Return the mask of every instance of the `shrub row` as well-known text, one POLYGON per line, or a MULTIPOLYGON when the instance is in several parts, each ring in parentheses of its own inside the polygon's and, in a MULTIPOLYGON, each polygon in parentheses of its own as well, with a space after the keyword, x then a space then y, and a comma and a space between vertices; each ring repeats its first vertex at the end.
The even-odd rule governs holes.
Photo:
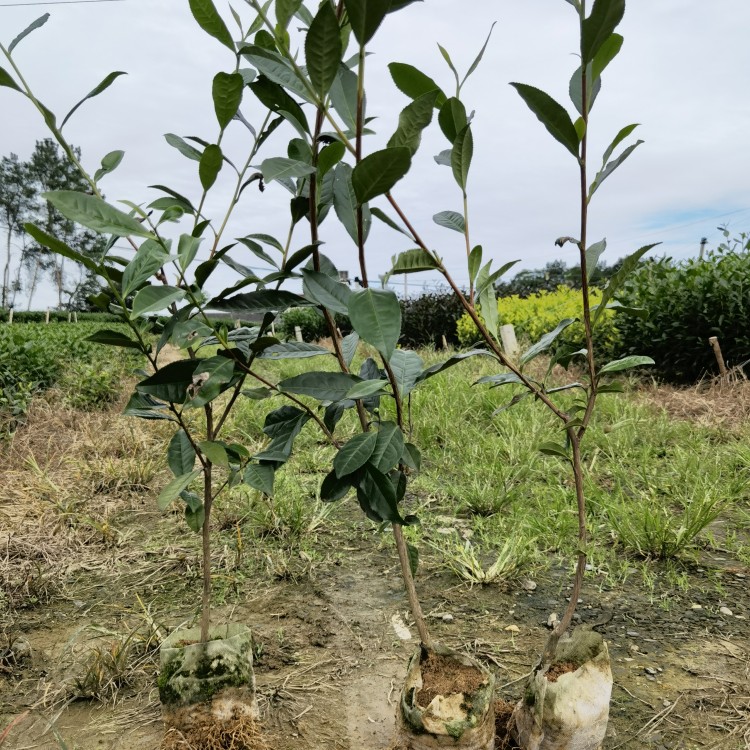
MULTIPOLYGON (((78 322, 117 323, 121 321, 116 316, 105 312, 76 312, 78 322)), ((13 324, 20 323, 44 323, 46 319, 46 311, 19 311, 15 310, 13 317, 13 324)), ((67 323, 69 313, 66 311, 50 311, 49 316, 50 322, 63 322, 67 323)), ((0 308, 0 322, 7 323, 9 319, 9 309, 0 308)))
MULTIPOLYGON (((80 322, 75 325, 0 325, 0 435, 4 430, 3 426, 16 421, 26 410, 34 393, 56 384, 61 386, 69 403, 78 408, 94 408, 113 400, 117 395, 119 382, 125 372, 140 364, 140 356, 123 349, 117 358, 110 353, 104 358, 102 346, 84 339, 102 327, 100 323, 80 322)), ((109 324, 108 328, 125 332, 125 326, 109 324)))
POLYGON ((623 354, 637 353, 650 356, 656 361, 656 371, 663 379, 678 383, 694 382, 700 378, 718 374, 718 367, 708 340, 711 336, 717 336, 728 366, 740 365, 750 359, 750 240, 746 234, 730 245, 724 244, 704 257, 680 261, 664 258, 647 262, 632 275, 619 298, 625 304, 643 307, 649 314, 645 319, 623 315, 618 321, 623 354))
MULTIPOLYGON (((512 324, 521 345, 537 342, 545 333, 553 330, 563 318, 575 318, 579 320, 566 328, 556 341, 557 345, 571 346, 575 349, 585 348, 585 338, 583 325, 580 321, 582 314, 581 292, 566 286, 559 286, 554 292, 543 290, 524 298, 514 295, 498 298, 499 325, 512 324)), ((614 314, 607 310, 596 329, 597 353, 601 360, 606 361, 613 358, 619 350, 619 336, 614 314)), ((471 347, 479 337, 477 328, 467 314, 458 320, 457 331, 460 344, 465 347, 471 347)), ((591 305, 595 305, 601 300, 601 291, 593 288, 590 293, 591 305)))
MULTIPOLYGON (((450 345, 458 345, 457 322, 463 310, 459 302, 451 292, 434 291, 400 301, 402 316, 402 333, 399 342, 402 346, 415 347, 432 346, 441 347, 443 334, 450 345)), ((295 333, 295 326, 299 326, 304 340, 310 342, 329 336, 326 322, 321 313, 315 308, 294 308, 285 312, 276 325, 276 334, 285 337, 292 338, 295 333)), ((336 323, 344 335, 350 332, 348 320, 343 317, 336 316, 336 323)))

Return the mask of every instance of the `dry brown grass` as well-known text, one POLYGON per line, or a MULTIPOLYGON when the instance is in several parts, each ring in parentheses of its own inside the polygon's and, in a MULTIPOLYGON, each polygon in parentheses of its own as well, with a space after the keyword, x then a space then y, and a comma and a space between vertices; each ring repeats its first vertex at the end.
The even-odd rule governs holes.
POLYGON ((722 427, 737 431, 750 421, 750 380, 734 375, 725 380, 716 379, 687 387, 678 387, 662 384, 654 384, 643 388, 637 393, 640 399, 651 405, 664 410, 670 417, 710 427, 722 427))

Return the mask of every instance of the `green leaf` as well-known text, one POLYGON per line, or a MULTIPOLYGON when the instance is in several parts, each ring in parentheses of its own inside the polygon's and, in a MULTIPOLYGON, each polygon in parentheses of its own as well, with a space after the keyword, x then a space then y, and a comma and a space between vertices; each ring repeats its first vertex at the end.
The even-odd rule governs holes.
POLYGON ((243 475, 243 479, 246 484, 269 497, 273 497, 273 491, 275 475, 275 471, 273 465, 249 463, 246 467, 243 475))
POLYGON ((278 24, 282 29, 286 29, 288 26, 292 18, 300 9, 303 0, 275 0, 275 11, 278 24))
POLYGON ((377 433, 373 432, 368 432, 356 435, 340 449, 333 461, 333 466, 336 476, 340 478, 356 471, 364 465, 371 458, 377 442, 377 433))
POLYGON ((4 68, 0 66, 0 86, 7 87, 13 89, 22 93, 24 93, 22 89, 18 85, 12 77, 4 68))
POLYGON ((395 377, 397 387, 402 399, 409 395, 416 384, 422 371, 423 366, 423 362, 419 355, 412 351, 401 349, 396 349, 393 353, 390 363, 391 369, 395 377))
POLYGON ((117 168, 123 159, 125 152, 121 150, 115 150, 104 156, 101 161, 101 167, 96 172, 93 179, 97 182, 104 176, 117 168))
POLYGON ((439 91, 435 103, 436 108, 442 108, 447 99, 446 96, 434 80, 413 66, 405 63, 390 63, 388 66, 392 79, 399 90, 407 96, 414 99, 426 93, 434 91, 439 91))
POLYGON ((346 150, 344 144, 338 141, 334 141, 326 146, 319 152, 318 159, 318 178, 321 182, 326 174, 341 161, 345 154, 346 150))
POLYGON ((475 349, 465 352, 459 353, 440 363, 435 364, 425 368, 419 377, 417 382, 421 382, 432 377, 457 364, 468 358, 476 356, 494 356, 489 351, 481 349, 475 349))
POLYGON ((300 106, 286 91, 281 85, 262 75, 249 86, 251 90, 264 106, 272 111, 281 115, 287 120, 300 126, 305 132, 309 132, 309 127, 305 114, 300 106))
POLYGON ((331 104, 350 131, 354 132, 356 128, 357 94, 358 83, 356 74, 343 64, 340 64, 336 77, 330 91, 331 104))
MULTIPOLYGON (((356 245, 358 241, 357 230, 357 215, 356 211, 358 203, 352 180, 353 169, 347 164, 342 162, 337 165, 334 172, 333 197, 334 210, 338 218, 356 245)), ((370 209, 366 205, 362 207, 363 215, 363 239, 367 239, 371 223, 370 209)))
POLYGON ((405 443, 404 450, 400 461, 415 471, 419 471, 421 464, 421 455, 417 447, 411 443, 405 443))
POLYGON ((279 180, 304 177, 315 172, 315 167, 302 161, 283 157, 273 157, 264 160, 260 166, 264 180, 268 183, 274 180, 279 180))
POLYGON ((612 34, 623 18, 625 9, 625 0, 594 0, 593 8, 588 18, 584 19, 582 24, 581 45, 581 59, 583 65, 592 61, 599 50, 612 34))
POLYGON ((145 380, 137 384, 136 389, 139 394, 146 394, 168 403, 181 404, 186 400, 188 387, 193 383, 193 374, 202 361, 194 359, 186 359, 170 363, 162 368, 145 380))
POLYGON ((386 276, 390 277, 391 275, 412 273, 435 269, 439 267, 437 263, 428 252, 420 248, 416 248, 401 253, 392 259, 392 267, 386 276))
POLYGON ((309 28, 305 38, 305 56, 308 74, 313 87, 321 100, 325 98, 336 77, 343 52, 339 23, 332 5, 328 2, 322 3, 309 28))
POLYGON ((495 388, 503 385, 523 383, 523 382, 519 376, 512 372, 507 372, 494 375, 480 377, 474 384, 474 385, 489 383, 491 384, 490 388, 495 388))
POLYGON ((42 193, 42 197, 49 201, 63 216, 101 234, 115 234, 119 236, 126 236, 131 235, 152 238, 152 233, 134 218, 115 208, 98 197, 74 191, 61 190, 42 193))
POLYGON ((405 147, 393 147, 374 152, 367 156, 355 166, 352 172, 352 185, 359 205, 366 203, 376 197, 390 191, 393 187, 408 171, 411 165, 411 155, 409 149, 405 147))
POLYGON ((201 152, 186 142, 183 138, 172 133, 168 133, 164 135, 164 137, 168 144, 172 146, 189 159, 200 162, 202 156, 201 152))
POLYGON ((302 269, 303 281, 303 293, 305 298, 316 304, 337 313, 348 314, 348 305, 352 292, 347 285, 321 272, 312 271, 308 269, 302 269))
POLYGON ((344 399, 353 386, 361 382, 361 378, 340 372, 307 372, 279 382, 278 386, 280 390, 310 397, 320 401, 336 402, 344 399))
POLYGON ((301 342, 286 342, 272 345, 264 349, 259 356, 263 359, 299 359, 325 355, 330 357, 331 353, 329 349, 317 345, 301 342))
POLYGON ((207 359, 198 360, 198 365, 194 371, 190 388, 187 394, 191 396, 188 405, 192 408, 199 408, 213 400, 228 387, 234 376, 234 360, 220 356, 215 356, 207 359))
POLYGON ((469 171, 473 155, 473 138, 470 125, 467 125, 464 129, 460 131, 456 137, 451 153, 451 165, 454 177, 459 186, 465 194, 466 190, 469 171))
POLYGON ((342 353, 347 367, 349 367, 356 354, 358 346, 360 340, 359 336, 355 331, 343 338, 341 344, 342 353))
POLYGON ((116 71, 109 74, 92 90, 71 109, 65 117, 60 125, 60 129, 62 129, 67 121, 82 104, 87 100, 96 96, 106 90, 120 75, 126 75, 125 71, 116 71))
POLYGON ((438 91, 432 91, 421 95, 405 107, 400 113, 398 127, 387 143, 387 147, 407 147, 412 157, 420 146, 422 131, 431 124, 435 101, 438 95, 438 91))
POLYGON ((220 146, 216 144, 210 144, 205 148, 200 160, 199 169, 199 178, 204 191, 208 191, 214 184, 223 165, 223 155, 220 146))
POLYGON ((472 283, 474 282, 481 267, 483 250, 481 245, 477 245, 472 250, 469 256, 468 262, 469 276, 472 283))
POLYGON ((160 311, 167 308, 173 303, 182 300, 186 294, 185 290, 166 285, 159 286, 155 285, 145 287, 139 290, 133 299, 132 316, 136 317, 160 311))
POLYGON ((178 255, 180 267, 184 272, 187 269, 196 257, 202 239, 188 234, 181 234, 178 243, 178 255))
POLYGON ((440 226, 451 229, 460 233, 465 234, 465 223, 463 215, 454 211, 447 210, 438 213, 433 216, 433 221, 440 226))
POLYGON ((228 468, 229 462, 225 444, 220 441, 200 441, 198 446, 209 463, 222 467, 228 468))
POLYGON ((323 480, 320 490, 320 499, 324 502, 334 502, 343 499, 348 493, 352 486, 351 479, 346 477, 340 478, 337 477, 335 471, 331 471, 323 480))
POLYGON ((123 411, 123 415, 137 417, 145 419, 175 421, 175 418, 166 412, 166 405, 146 394, 135 392, 130 398, 127 405, 123 411))
POLYGON ((466 110, 462 102, 458 98, 450 97, 441 108, 439 113, 438 120, 439 125, 442 131, 451 144, 455 142, 457 135, 467 126, 468 122, 466 110))
POLYGON ((574 318, 566 318, 559 323, 554 330, 545 334, 521 356, 520 363, 525 364, 532 360, 537 356, 547 350, 563 330, 576 321, 574 318))
POLYGON ((394 523, 402 523, 403 521, 398 512, 396 491, 390 478, 368 463, 363 466, 363 477, 357 489, 357 494, 360 505, 367 517, 376 522, 388 521, 394 523))
POLYGON ((33 224, 27 222, 24 226, 26 232, 42 246, 51 250, 57 254, 75 261, 84 265, 87 269, 96 273, 102 273, 99 265, 92 259, 72 249, 65 243, 52 236, 47 234, 33 224))
POLYGON ((460 86, 462 87, 468 78, 476 69, 481 61, 493 31, 496 22, 493 22, 484 43, 477 56, 469 68, 461 82, 460 86))
MULTIPOLYGON (((305 84, 290 65, 280 56, 276 53, 256 45, 251 45, 242 48, 242 55, 265 77, 282 86, 306 101, 314 104, 314 100, 305 84)), ((255 83, 250 86, 254 91, 255 83)))
POLYGON ((587 279, 590 280, 593 272, 595 269, 599 259, 606 249, 606 238, 590 246, 586 250, 586 257, 587 279))
POLYGON ((570 456, 565 446, 552 442, 545 442, 540 445, 538 449, 542 454, 560 457, 570 462, 570 456))
POLYGON ((661 243, 654 243, 642 247, 631 255, 626 257, 622 263, 619 270, 612 276, 602 293, 602 297, 592 319, 592 325, 595 326, 609 302, 613 299, 614 295, 637 266, 642 256, 661 243))
POLYGON ((282 312, 290 307, 304 305, 306 304, 306 300, 298 295, 284 290, 262 289, 257 291, 244 294, 239 294, 226 299, 213 299, 207 305, 208 309, 222 310, 237 315, 273 312, 282 312))
MULTIPOLYGON (((579 66, 574 73, 569 84, 569 93, 571 100, 579 114, 583 115, 583 93, 582 68, 579 66)), ((590 112, 596 98, 601 88, 601 78, 594 78, 592 64, 587 65, 587 112, 590 112)), ((576 131, 579 136, 579 143, 582 136, 582 131, 577 126, 576 131)), ((583 120, 576 121, 582 129, 584 125, 583 120)))
POLYGON ((578 157, 579 139, 572 121, 566 110, 550 96, 539 89, 525 84, 511 83, 516 89, 529 108, 536 116, 554 138, 569 150, 574 156, 578 157))
POLYGON ((267 253, 263 250, 260 244, 254 240, 252 234, 247 237, 241 238, 237 238, 238 241, 244 245, 259 258, 276 268, 278 268, 277 262, 267 253))
POLYGON ((620 371, 644 365, 654 365, 655 363, 651 357, 638 355, 632 355, 624 358, 612 361, 601 367, 600 374, 620 371))
POLYGON ((417 573, 419 565, 419 552, 417 547, 407 542, 407 553, 410 570, 413 578, 417 573))
POLYGON ((45 24, 50 17, 50 13, 46 13, 34 21, 12 40, 8 48, 8 54, 11 54, 17 45, 28 35, 45 24))
POLYGON ((367 398, 376 395, 380 396, 387 395, 386 389, 390 383, 386 380, 374 379, 376 380, 365 380, 354 385, 347 393, 345 399, 354 401, 367 398))
POLYGON ((590 188, 589 195, 589 200, 607 177, 625 161, 636 148, 645 141, 639 140, 627 148, 615 159, 607 164, 596 176, 590 188))
POLYGON ((597 394, 608 393, 624 393, 625 389, 622 383, 618 381, 614 381, 612 382, 599 385, 597 389, 597 394))
MULTIPOLYGON (((190 499, 197 499, 197 502, 189 503, 186 500, 185 515, 185 519, 188 526, 194 533, 200 533, 205 522, 205 509, 203 504, 197 496, 192 495, 190 499)), ((185 493, 180 495, 185 501, 185 493)))
POLYGON ((224 129, 235 116, 241 104, 244 86, 245 84, 242 76, 238 73, 231 73, 219 72, 214 76, 212 87, 212 94, 215 112, 220 128, 224 129))
POLYGON ((598 79, 609 64, 617 55, 620 51, 624 40, 621 35, 614 33, 608 37, 594 57, 592 64, 592 74, 594 79, 598 79))
POLYGON ((126 348, 141 349, 140 343, 130 338, 122 332, 105 329, 101 329, 86 337, 85 340, 106 345, 126 348))
POLYGON ((404 438, 403 434, 396 424, 390 422, 386 422, 381 424, 376 434, 377 438, 374 448, 369 459, 370 463, 380 471, 385 474, 395 467, 399 462, 404 451, 404 438))
POLYGON ((196 457, 196 453, 184 429, 180 429, 173 436, 169 444, 167 452, 167 458, 168 464, 176 478, 193 472, 196 457))
MULTIPOLYGON (((481 269, 478 276, 477 289, 480 304, 485 320, 485 325, 490 334, 497 340, 498 335, 498 313, 496 293, 494 286, 488 279, 482 280, 482 271, 485 269, 481 269)), ((488 275, 490 262, 485 267, 488 275)))
POLYGON ((295 407, 283 406, 267 415, 263 431, 273 439, 264 451, 256 455, 257 459, 266 461, 285 462, 289 457, 296 437, 310 417, 307 413, 295 407))
POLYGON ((122 285, 122 297, 127 297, 149 280, 169 260, 169 253, 155 240, 144 240, 135 255, 125 268, 123 272, 122 285))
POLYGON ((181 492, 187 488, 193 480, 201 474, 201 470, 199 469, 176 477, 163 489, 157 499, 157 508, 162 511, 166 510, 171 503, 179 497, 181 492))
POLYGON ((344 4, 353 33, 360 46, 367 45, 391 7, 391 0, 344 0, 344 4))
POLYGON ((353 327, 362 339, 373 346, 383 355, 386 360, 390 360, 400 335, 401 327, 401 309, 396 295, 391 291, 368 288, 361 291, 352 293, 349 302, 348 309, 349 317, 353 327))
POLYGON ((616 147, 639 126, 638 122, 624 127, 618 133, 603 155, 602 166, 603 168, 610 158, 616 147))
POLYGON ((189 0, 189 7, 195 19, 199 25, 206 33, 215 38, 223 44, 235 54, 235 46, 230 33, 222 18, 217 11, 215 6, 212 0, 189 0))
POLYGON ((373 207, 371 210, 372 215, 375 216, 388 226, 398 232, 406 236, 411 240, 414 241, 414 239, 410 233, 401 227, 389 217, 379 208, 373 207))

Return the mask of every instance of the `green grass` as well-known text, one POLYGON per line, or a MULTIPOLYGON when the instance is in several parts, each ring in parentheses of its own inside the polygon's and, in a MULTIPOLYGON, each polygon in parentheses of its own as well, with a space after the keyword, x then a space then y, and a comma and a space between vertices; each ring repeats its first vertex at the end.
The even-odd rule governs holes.
MULTIPOLYGON (((411 478, 403 512, 417 513, 422 524, 408 533, 420 546, 424 562, 468 572, 467 579, 482 580, 479 567, 487 574, 500 555, 504 560, 502 577, 550 563, 554 552, 570 559, 576 548, 577 523, 573 483, 569 467, 559 459, 538 453, 540 442, 563 438, 559 426, 544 408, 528 399, 493 416, 516 392, 513 385, 495 389, 471 383, 493 371, 491 361, 475 357, 429 380, 411 395, 412 440, 422 452, 422 471, 411 478)), ((741 559, 749 559, 750 505, 750 428, 736 431, 678 421, 641 402, 633 393, 603 395, 584 445, 591 564, 609 573, 612 581, 629 577, 655 559, 690 561, 704 548, 722 547, 741 559)), ((322 512, 315 494, 334 454, 312 422, 307 424, 299 437, 292 460, 278 475, 288 474, 272 504, 261 510, 254 499, 251 527, 276 529, 269 536, 298 544, 308 524, 322 512)), ((258 447, 262 444, 262 422, 270 403, 243 399, 230 426, 234 435, 258 447)), ((265 375, 274 380, 298 374, 310 364, 288 361, 267 363, 265 375)), ((346 438, 359 428, 352 411, 337 427, 336 436, 346 438)), ((335 369, 334 359, 323 357, 316 361, 317 369, 335 369)), ((380 416, 393 419, 392 406, 384 398, 380 416)), ((442 358, 434 352, 421 352, 427 364, 442 358)))

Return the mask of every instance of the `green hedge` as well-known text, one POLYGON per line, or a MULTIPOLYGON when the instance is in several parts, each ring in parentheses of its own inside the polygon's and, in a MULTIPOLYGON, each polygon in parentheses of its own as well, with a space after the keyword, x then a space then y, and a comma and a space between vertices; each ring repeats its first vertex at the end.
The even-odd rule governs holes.
POLYGON ((662 379, 677 383, 694 382, 704 377, 718 374, 718 367, 708 340, 712 336, 718 337, 728 367, 739 365, 750 359, 750 240, 746 234, 730 245, 723 245, 705 257, 680 261, 664 258, 648 262, 634 273, 618 297, 624 304, 646 308, 649 316, 645 319, 622 315, 617 317, 623 354, 644 354, 652 357, 656 363, 656 371, 662 379))
POLYGON ((451 291, 435 291, 401 301, 402 313, 402 331, 400 342, 403 346, 412 347, 430 346, 441 347, 443 334, 450 345, 455 346, 459 344, 457 333, 457 322, 463 312, 463 307, 451 291))
MULTIPOLYGON (((121 319, 116 316, 108 313, 100 312, 77 312, 77 322, 84 322, 111 323, 119 323, 121 319)), ((21 311, 15 310, 13 318, 13 324, 19 323, 44 323, 46 318, 46 311, 21 311)), ((65 311, 50 311, 50 323, 55 322, 68 322, 68 317, 69 313, 65 311)), ((9 310, 0 307, 0 322, 7 323, 9 318, 9 310)))

